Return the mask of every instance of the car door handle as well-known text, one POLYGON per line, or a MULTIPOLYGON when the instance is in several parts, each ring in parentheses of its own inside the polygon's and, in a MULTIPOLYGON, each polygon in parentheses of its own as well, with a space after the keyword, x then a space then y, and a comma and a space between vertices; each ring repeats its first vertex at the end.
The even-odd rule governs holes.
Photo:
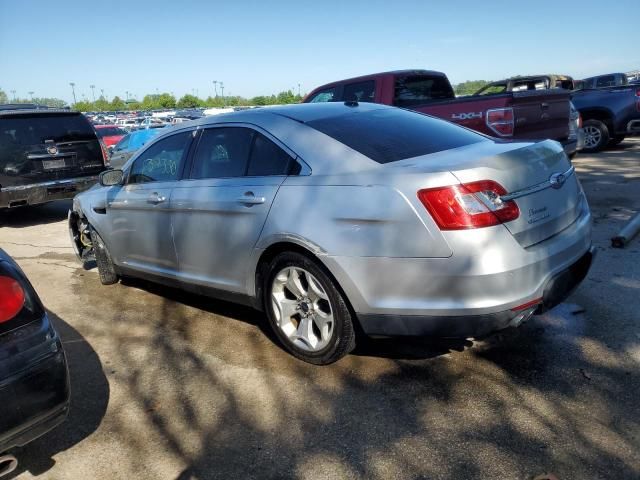
POLYGON ((161 195, 156 192, 155 192, 149 196, 147 200, 147 204, 148 203, 156 205, 162 203, 166 201, 166 197, 165 197, 161 195))
POLYGON ((257 197, 252 193, 254 192, 247 192, 242 196, 238 198, 237 197, 237 202, 246 205, 256 205, 265 203, 266 200, 265 197, 257 197))

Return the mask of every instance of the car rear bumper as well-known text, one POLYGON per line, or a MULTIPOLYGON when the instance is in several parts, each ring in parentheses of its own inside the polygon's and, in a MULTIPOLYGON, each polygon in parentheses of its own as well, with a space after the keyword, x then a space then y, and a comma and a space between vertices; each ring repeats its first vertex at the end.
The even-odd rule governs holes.
POLYGON ((13 207, 40 204, 55 200, 71 198, 77 194, 88 189, 97 182, 99 176, 84 177, 69 179, 51 181, 33 184, 4 187, 0 188, 0 208, 9 208, 13 207))
POLYGON ((591 216, 585 201, 582 213, 570 226, 548 239, 526 248, 522 247, 504 227, 448 232, 446 237, 454 252, 463 252, 444 258, 322 257, 325 263, 345 292, 365 332, 372 335, 414 335, 471 336, 484 334, 507 326, 523 311, 521 307, 535 300, 534 306, 544 302, 545 309, 558 302, 552 298, 564 299, 585 276, 565 271, 575 272, 574 265, 581 265, 591 258, 591 216), (570 283, 567 292, 561 291, 562 281, 570 283))
POLYGON ((68 411, 70 390, 67 363, 60 339, 51 327, 48 319, 45 314, 42 321, 26 325, 3 339, 3 348, 5 357, 0 364, 2 375, 0 379, 0 453, 16 447, 25 445, 53 428, 65 419, 68 411))
POLYGON ((462 338, 483 336, 510 326, 517 326, 527 319, 534 313, 542 313, 554 307, 566 299, 585 278, 589 270, 596 252, 592 247, 577 261, 548 280, 544 288, 543 296, 539 299, 535 299, 533 305, 522 308, 481 315, 457 316, 404 315, 358 314, 358 318, 365 333, 372 336, 432 336, 462 338))

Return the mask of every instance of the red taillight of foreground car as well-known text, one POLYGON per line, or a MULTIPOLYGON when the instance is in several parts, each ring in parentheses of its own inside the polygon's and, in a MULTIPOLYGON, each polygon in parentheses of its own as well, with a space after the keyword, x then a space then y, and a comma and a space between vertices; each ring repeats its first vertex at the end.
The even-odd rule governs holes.
POLYGON ((639 112, 640 110, 640 89, 637 89, 636 92, 636 107, 639 112))
POLYGON ((500 196, 507 193, 505 189, 496 182, 488 180, 437 188, 425 189, 418 191, 418 197, 431 215, 441 230, 456 230, 489 227, 514 220, 519 217, 519 208, 513 200, 503 202, 500 196))
POLYGON ((495 133, 502 137, 512 136, 514 132, 514 113, 512 108, 501 108, 497 109, 491 109, 486 111, 486 124, 495 133))
POLYGON ((10 277, 0 276, 0 323, 6 322, 12 319, 22 310, 25 300, 25 293, 18 281, 10 277))

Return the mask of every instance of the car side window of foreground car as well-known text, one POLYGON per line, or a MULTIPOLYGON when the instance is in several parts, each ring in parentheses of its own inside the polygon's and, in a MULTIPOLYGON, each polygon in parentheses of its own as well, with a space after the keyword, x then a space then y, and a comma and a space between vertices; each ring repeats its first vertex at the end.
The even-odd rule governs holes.
POLYGON ((191 131, 185 131, 160 140, 152 145, 135 160, 132 166, 127 183, 166 182, 177 180, 179 179, 187 149, 191 138, 191 131))

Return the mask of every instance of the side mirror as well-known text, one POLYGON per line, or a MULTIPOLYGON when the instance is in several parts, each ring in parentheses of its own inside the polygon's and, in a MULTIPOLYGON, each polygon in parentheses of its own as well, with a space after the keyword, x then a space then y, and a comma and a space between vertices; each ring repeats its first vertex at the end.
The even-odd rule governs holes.
POLYGON ((99 182, 101 186, 108 186, 121 185, 124 180, 124 171, 117 169, 110 169, 112 170, 107 170, 99 174, 99 182))

